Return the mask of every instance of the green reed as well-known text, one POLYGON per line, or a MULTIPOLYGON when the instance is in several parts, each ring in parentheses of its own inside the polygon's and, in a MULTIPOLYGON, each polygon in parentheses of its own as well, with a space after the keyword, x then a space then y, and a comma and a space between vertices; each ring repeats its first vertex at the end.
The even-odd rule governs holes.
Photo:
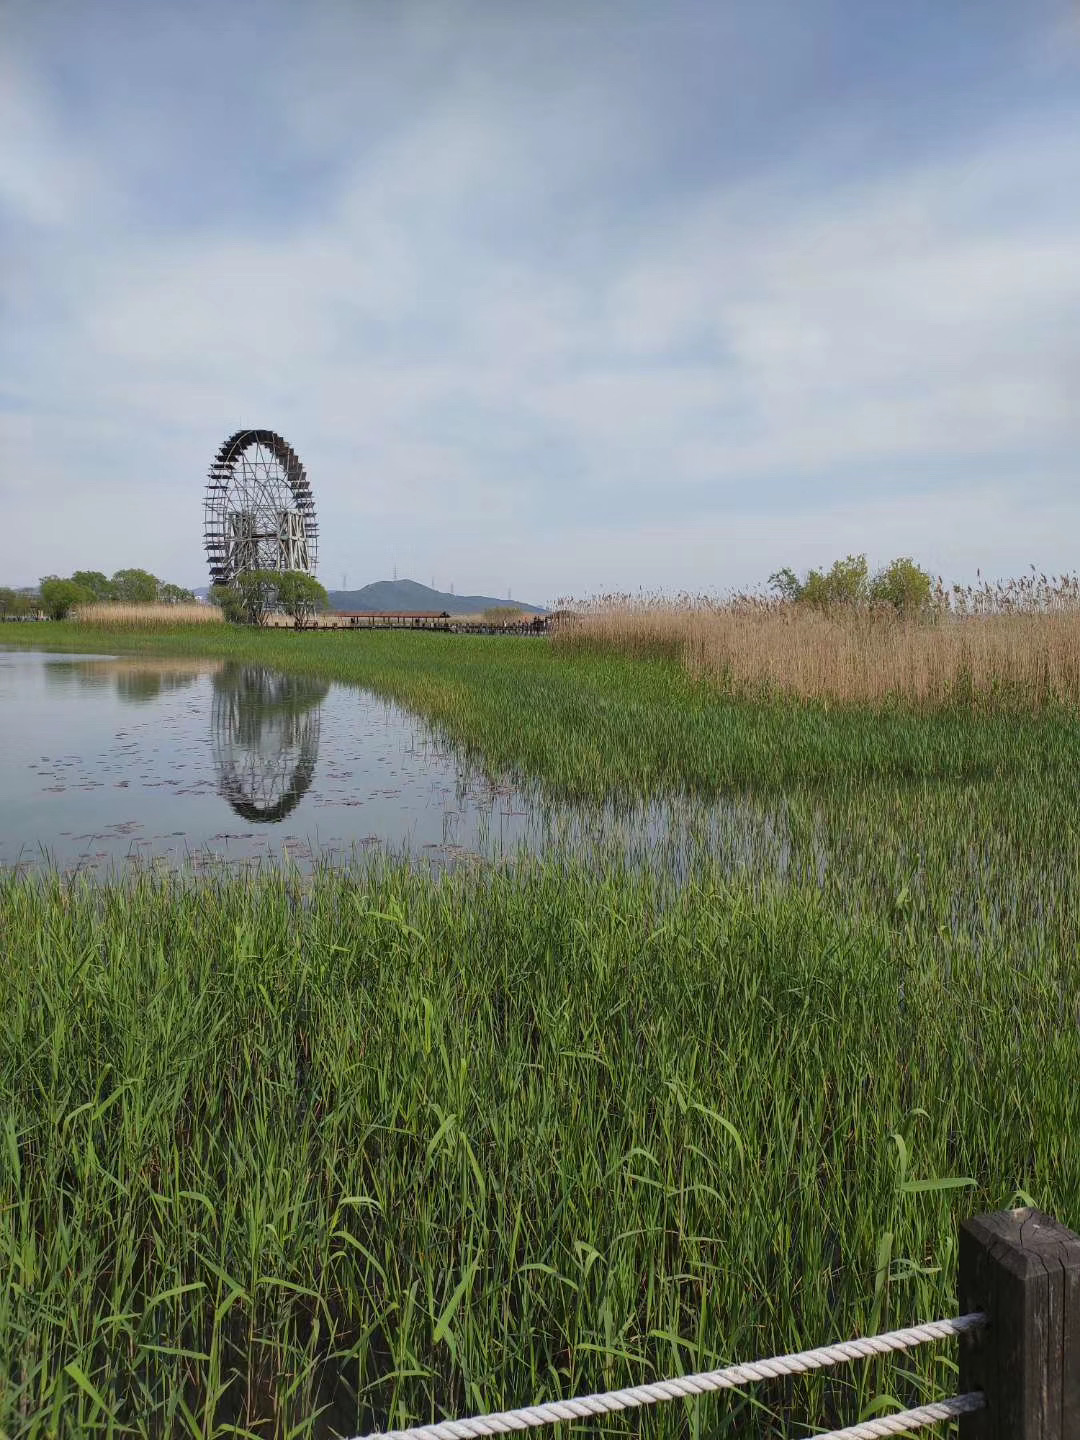
MULTIPOLYGON (((284 873, 202 886, 162 879, 95 888, 10 880, 0 889, 3 1136, 0 1176, 0 1352, 5 1356, 0 1425, 7 1434, 344 1434, 631 1383, 952 1313, 957 1218, 1029 1189, 1066 1219, 1080 1210, 1076 1085, 1076 949, 1049 967, 1017 963, 1026 921, 994 940, 953 945, 948 974, 907 919, 873 903, 848 917, 824 884, 763 891, 701 871, 687 884, 562 860, 439 880, 391 863, 305 881, 284 873)), ((851 1419, 877 1395, 908 1403, 952 1385, 947 1348, 896 1361, 591 1425, 610 1434, 748 1434, 771 1413, 784 1434, 851 1419)))

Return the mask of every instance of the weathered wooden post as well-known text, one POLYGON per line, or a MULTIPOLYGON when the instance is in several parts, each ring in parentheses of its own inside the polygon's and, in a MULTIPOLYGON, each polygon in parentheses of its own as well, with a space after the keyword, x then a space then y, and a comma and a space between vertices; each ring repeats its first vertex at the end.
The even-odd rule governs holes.
POLYGON ((987 1326, 961 1335, 959 1345, 959 1394, 981 1390, 986 1398, 986 1408, 960 1418, 960 1440, 1080 1440, 1080 1237, 1038 1209, 1022 1208, 972 1218, 960 1225, 958 1295, 961 1315, 981 1311, 989 1317, 987 1326))

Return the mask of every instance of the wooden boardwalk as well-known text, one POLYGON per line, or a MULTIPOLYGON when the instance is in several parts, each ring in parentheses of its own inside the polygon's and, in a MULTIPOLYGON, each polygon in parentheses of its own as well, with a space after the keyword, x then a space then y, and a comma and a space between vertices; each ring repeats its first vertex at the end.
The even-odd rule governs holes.
MULTIPOLYGON (((550 631, 552 616, 548 614, 529 616, 521 620, 493 621, 452 616, 447 612, 330 612, 317 615, 303 624, 305 630, 333 631, 384 630, 422 630, 461 634, 547 635, 550 631)), ((294 623, 288 616, 273 615, 267 618, 267 625, 274 627, 293 627, 294 623)))

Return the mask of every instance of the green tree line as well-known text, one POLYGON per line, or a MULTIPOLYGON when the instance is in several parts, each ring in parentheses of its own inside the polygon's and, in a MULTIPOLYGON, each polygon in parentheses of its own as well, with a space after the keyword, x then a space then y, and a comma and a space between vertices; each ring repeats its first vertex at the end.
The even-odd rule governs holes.
MULTIPOLYGON (((52 575, 43 577, 36 593, 0 586, 0 617, 19 618, 41 612, 56 620, 65 619, 77 606, 95 603, 115 603, 140 605, 194 603, 195 597, 191 590, 162 581, 144 568, 124 568, 109 577, 100 571, 77 570, 67 577, 52 575)), ((262 624, 272 611, 285 611, 300 628, 330 604, 327 592, 313 576, 300 571, 255 570, 238 575, 230 586, 213 586, 210 599, 222 609, 226 619, 234 623, 262 624)))
POLYGON ((124 567, 108 578, 102 571, 78 570, 68 577, 53 575, 42 577, 37 595, 33 595, 7 587, 0 587, 0 615, 21 616, 42 610, 52 619, 64 619, 75 606, 92 603, 167 604, 192 603, 195 599, 193 592, 183 587, 162 581, 145 569, 124 567))
POLYGON ((19 618, 30 615, 36 612, 40 603, 39 598, 29 593, 4 586, 0 586, 0 616, 19 618))

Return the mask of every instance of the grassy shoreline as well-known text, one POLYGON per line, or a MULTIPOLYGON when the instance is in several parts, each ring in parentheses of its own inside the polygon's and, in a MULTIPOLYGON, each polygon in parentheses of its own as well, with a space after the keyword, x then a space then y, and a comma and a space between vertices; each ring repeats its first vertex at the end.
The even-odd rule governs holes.
POLYGON ((688 674, 678 661, 563 652, 535 639, 381 633, 335 635, 193 626, 142 633, 61 623, 0 629, 0 643, 65 652, 202 656, 265 664, 364 686, 418 713, 490 769, 538 780, 555 796, 587 799, 639 795, 661 788, 702 794, 853 783, 976 783, 996 777, 1020 780, 1049 763, 1064 777, 1080 774, 1080 732, 1074 706, 1050 706, 1028 713, 1014 704, 840 705, 781 697, 737 698, 688 674))

